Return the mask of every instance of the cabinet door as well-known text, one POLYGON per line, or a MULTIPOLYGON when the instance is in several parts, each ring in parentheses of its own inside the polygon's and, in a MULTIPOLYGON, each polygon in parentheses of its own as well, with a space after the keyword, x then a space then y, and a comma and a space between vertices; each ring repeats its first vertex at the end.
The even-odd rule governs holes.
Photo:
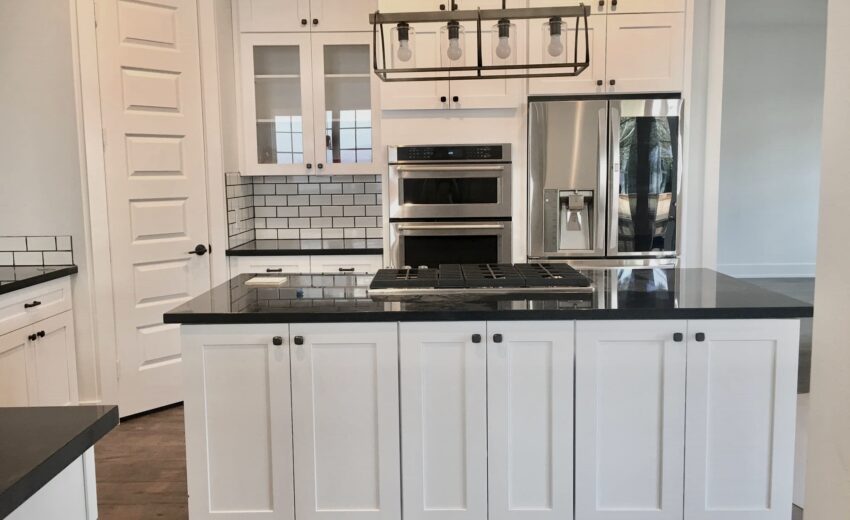
POLYGON ((311 60, 309 34, 242 34, 241 39, 242 85, 242 114, 245 144, 244 149, 245 175, 267 175, 306 174, 311 172, 314 161, 314 147, 311 60))
POLYGON ((450 0, 379 0, 379 9, 383 12, 412 12, 433 11, 438 10, 440 5, 446 6, 450 0))
POLYGON ((574 321, 488 322, 487 370, 489 520, 569 520, 573 518, 573 417, 574 321))
POLYGON ((605 2, 608 12, 612 14, 648 13, 667 12, 683 12, 685 9, 685 0, 608 0, 605 2))
POLYGON ((685 478, 685 520, 788 520, 792 504, 797 371, 799 342, 799 322, 795 320, 716 320, 688 322, 687 454, 685 478), (704 341, 696 341, 696 333, 704 334, 704 341))
MULTIPOLYGON (((386 110, 421 109, 440 109, 449 108, 449 81, 411 81, 389 82, 379 80, 381 89, 381 107, 386 110)), ((440 67, 440 24, 435 23, 413 24, 413 42, 414 56, 410 62, 400 62, 397 58, 396 49, 392 48, 389 28, 385 27, 386 49, 387 54, 386 61, 388 67, 399 68, 424 67, 440 67)), ((421 74, 409 74, 413 77, 421 74)))
POLYGON ((189 505, 189 516, 194 519, 261 519, 294 520, 290 380, 290 363, 287 325, 255 325, 219 325, 183 327, 183 353, 189 505), (275 345, 274 337, 280 337, 280 345, 275 345))
POLYGON ((27 328, 16 331, 0 336, 0 407, 9 406, 31 406, 36 405, 36 394, 34 368, 30 356, 28 335, 32 333, 27 328))
POLYGON ((403 517, 407 520, 487 520, 486 343, 486 326, 484 322, 400 323, 400 351, 403 517))
POLYGON ((60 406, 78 404, 78 389, 73 314, 71 310, 34 324, 30 329, 31 333, 36 335, 37 339, 31 343, 36 377, 37 401, 39 406, 60 406))
POLYGON ((608 79, 607 89, 609 93, 673 92, 682 90, 684 69, 684 13, 660 13, 652 14, 619 15, 607 17, 607 33, 606 72, 608 79))
MULTIPOLYGON (((588 39, 590 54, 590 66, 578 76, 568 77, 534 78, 529 80, 529 95, 593 94, 601 94, 606 92, 606 22, 608 17, 601 15, 590 15, 588 19, 588 39)), ((542 63, 545 44, 547 45, 543 31, 543 22, 539 20, 532 20, 529 32, 529 55, 532 63, 542 63)), ((563 37, 567 53, 572 57, 575 45, 576 25, 570 24, 563 37)), ((578 46, 579 61, 584 59, 586 48, 582 21, 582 29, 579 33, 578 46)))
POLYGON ((378 0, 310 0, 311 25, 313 31, 360 31, 371 32, 372 26, 369 22, 369 14, 374 13, 378 8, 378 0))
POLYGON ((293 422, 295 456, 296 516, 299 520, 355 518, 359 519, 396 520, 401 517, 399 470, 398 340, 396 323, 337 324, 294 324, 289 328, 293 339, 292 366, 293 422))
POLYGON ((311 27, 310 18, 310 0, 235 0, 239 29, 242 32, 309 32, 311 27))
POLYGON ((380 173, 378 151, 379 136, 377 131, 379 119, 374 108, 378 106, 379 79, 371 73, 371 35, 367 33, 314 33, 312 37, 315 144, 317 168, 314 173, 371 174, 380 173))
POLYGON ((674 342, 674 333, 686 333, 686 321, 618 321, 576 322, 576 471, 575 504, 576 518, 583 520, 682 520, 683 506, 686 346, 684 342, 674 342))

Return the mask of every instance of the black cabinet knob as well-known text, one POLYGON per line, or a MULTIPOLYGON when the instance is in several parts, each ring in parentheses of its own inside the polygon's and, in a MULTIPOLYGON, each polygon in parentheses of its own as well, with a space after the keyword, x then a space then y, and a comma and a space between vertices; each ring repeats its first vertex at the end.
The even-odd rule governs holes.
POLYGON ((303 19, 302 17, 301 21, 301 25, 306 26, 308 23, 307 19, 303 19))
POLYGON ((493 338, 494 343, 501 343, 503 340, 503 336, 500 334, 495 334, 494 333, 493 338))
POLYGON ((295 336, 294 339, 294 343, 297 345, 302 345, 304 344, 304 340, 303 336, 295 336))
POLYGON ((323 169, 323 163, 318 163, 317 166, 318 169, 323 169))
POLYGON ((275 336, 272 341, 274 346, 281 346, 283 343, 283 338, 280 336, 275 336))
POLYGON ((36 333, 39 338, 44 338, 46 334, 47 333, 43 330, 36 333))
POLYGON ((609 82, 609 84, 613 86, 614 85, 616 84, 616 80, 615 79, 611 79, 609 82))
POLYGON ((604 7, 605 3, 605 1, 603 0, 598 0, 600 1, 598 3, 599 7, 604 7))
POLYGON ((319 21, 317 18, 314 18, 312 21, 313 26, 318 25, 319 21))
POLYGON ((201 256, 205 255, 208 251, 207 247, 203 244, 199 244, 195 246, 194 250, 188 252, 188 254, 192 254, 196 255, 201 256))
POLYGON ((306 163, 306 169, 310 170, 311 168, 312 170, 312 163, 306 163))
POLYGON ((452 101, 456 103, 459 102, 459 96, 453 96, 452 101))
POLYGON ((674 342, 682 342, 684 338, 682 333, 674 333, 673 338, 674 342))
POLYGON ((25 309, 32 308, 39 306, 43 303, 37 300, 35 300, 31 303, 25 303, 24 305, 25 309))
POLYGON ((617 7, 618 3, 618 0, 612 0, 612 5, 613 7, 617 7))
POLYGON ((603 80, 599 79, 601 80, 597 80, 596 83, 597 86, 602 86, 604 84, 603 80))
POLYGON ((695 334, 695 338, 697 342, 701 342, 705 341, 705 334, 700 332, 695 334))
POLYGON ((441 96, 440 99, 441 102, 444 103, 447 101, 447 97, 445 96, 441 96))
POLYGON ((440 4, 439 7, 440 10, 444 11, 446 9, 446 5, 444 4, 440 4))
POLYGON ((472 337, 472 342, 475 343, 480 343, 481 341, 481 335, 479 334, 473 334, 472 337))
POLYGON ((32 334, 28 336, 28 340, 31 341, 36 341, 37 337, 37 335, 36 334, 32 334))

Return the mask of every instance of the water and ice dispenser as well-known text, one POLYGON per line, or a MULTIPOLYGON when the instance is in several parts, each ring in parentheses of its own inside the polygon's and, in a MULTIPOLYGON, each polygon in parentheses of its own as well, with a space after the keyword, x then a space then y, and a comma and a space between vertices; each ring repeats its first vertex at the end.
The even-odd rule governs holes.
POLYGON ((594 227, 594 190, 567 190, 545 189, 544 194, 544 249, 548 252, 577 252, 594 250, 595 231, 594 227))

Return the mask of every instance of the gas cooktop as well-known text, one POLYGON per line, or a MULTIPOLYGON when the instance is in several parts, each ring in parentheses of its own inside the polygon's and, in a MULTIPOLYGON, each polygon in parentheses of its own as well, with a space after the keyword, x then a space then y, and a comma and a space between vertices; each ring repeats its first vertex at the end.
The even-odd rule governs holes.
POLYGON ((435 294, 517 294, 546 292, 575 293, 590 293, 595 289, 588 278, 566 264, 540 263, 530 264, 443 264, 436 269, 426 268, 382 269, 378 271, 373 279, 369 289, 370 296, 422 295, 435 294))

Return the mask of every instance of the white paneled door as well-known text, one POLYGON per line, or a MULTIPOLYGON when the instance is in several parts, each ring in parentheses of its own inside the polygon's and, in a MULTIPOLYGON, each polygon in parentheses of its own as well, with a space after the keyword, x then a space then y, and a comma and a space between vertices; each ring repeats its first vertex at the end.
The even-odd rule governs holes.
POLYGON ((181 401, 181 349, 179 325, 163 325, 162 314, 210 287, 209 256, 189 253, 198 245, 208 245, 206 190, 196 0, 150 0, 143 2, 116 0, 98 2, 98 47, 110 242, 119 371, 119 403, 122 416, 181 401))
POLYGON ((686 347, 684 336, 687 331, 686 321, 653 321, 578 322, 576 326, 575 454, 575 520, 683 520, 686 347))
POLYGON ((399 338, 400 362, 403 519, 408 520, 487 520, 487 489, 486 322, 400 323, 399 338))

